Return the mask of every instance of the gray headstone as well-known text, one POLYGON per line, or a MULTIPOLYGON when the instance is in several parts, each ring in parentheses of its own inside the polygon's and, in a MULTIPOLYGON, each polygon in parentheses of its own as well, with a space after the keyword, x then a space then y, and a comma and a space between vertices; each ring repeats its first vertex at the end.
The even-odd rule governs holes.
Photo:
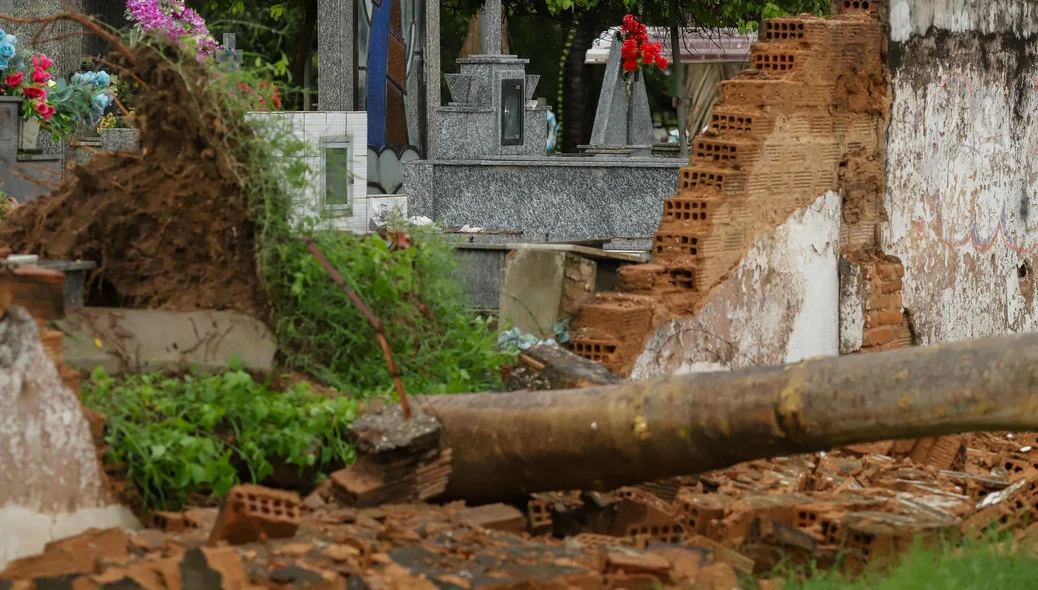
POLYGON ((644 79, 642 75, 636 75, 630 87, 630 100, 628 100, 628 81, 622 71, 621 44, 619 40, 614 40, 611 47, 595 118, 590 145, 595 146, 614 146, 635 145, 648 146, 653 144, 653 130, 644 79))
POLYGON ((232 33, 225 33, 223 36, 223 49, 217 52, 215 56, 217 63, 233 63, 234 69, 238 69, 243 60, 243 51, 236 48, 236 36, 232 33))
POLYGON ((502 13, 500 0, 487 0, 481 12, 482 40, 483 54, 492 55, 500 55, 502 46, 502 13))
POLYGON ((322 111, 352 111, 355 107, 355 92, 354 81, 356 57, 354 47, 354 39, 356 31, 355 12, 355 0, 318 0, 318 102, 322 111))

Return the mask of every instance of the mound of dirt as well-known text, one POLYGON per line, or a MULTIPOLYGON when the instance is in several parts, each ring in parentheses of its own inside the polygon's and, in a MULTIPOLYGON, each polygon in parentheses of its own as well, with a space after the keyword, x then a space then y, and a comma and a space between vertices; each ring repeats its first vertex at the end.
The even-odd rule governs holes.
POLYGON ((208 72, 191 62, 176 66, 161 51, 144 46, 132 60, 114 53, 110 60, 146 85, 139 94, 136 113, 141 134, 142 153, 103 153, 68 173, 63 184, 50 195, 22 206, 0 225, 0 246, 50 259, 97 261, 98 269, 91 278, 93 288, 105 283, 115 292, 120 306, 184 311, 198 309, 229 309, 265 317, 267 307, 257 271, 253 223, 232 156, 225 151, 216 130, 226 127, 203 107, 208 72))

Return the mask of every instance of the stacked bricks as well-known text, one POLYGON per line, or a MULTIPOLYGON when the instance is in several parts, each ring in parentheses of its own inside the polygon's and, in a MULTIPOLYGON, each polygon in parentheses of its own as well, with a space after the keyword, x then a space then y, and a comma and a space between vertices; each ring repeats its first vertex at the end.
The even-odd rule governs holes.
POLYGON ((654 313, 654 303, 651 297, 623 294, 606 293, 596 295, 595 303, 582 306, 581 312, 571 330, 572 337, 567 346, 573 353, 601 364, 610 371, 619 375, 629 374, 629 369, 644 345, 644 336, 650 332, 654 313))
MULTIPOLYGON (((880 151, 882 121, 871 104, 867 85, 854 86, 859 80, 884 79, 881 22, 870 16, 874 3, 863 11, 861 1, 856 0, 837 18, 794 17, 766 20, 750 54, 750 69, 721 84, 709 128, 690 142, 690 164, 681 170, 676 194, 662 203, 662 219, 652 240, 652 263, 620 268, 617 288, 625 293, 652 297, 640 303, 638 329, 620 329, 610 308, 617 296, 602 296, 581 308, 574 325, 570 351, 601 363, 620 376, 628 376, 659 319, 692 316, 704 304, 712 290, 727 278, 760 233, 784 223, 793 213, 855 178, 846 172, 848 158, 880 151)), ((901 335, 895 330, 877 329, 872 338, 892 342, 901 335)), ((877 322, 891 316, 875 317, 877 322)))
POLYGON ((911 345, 912 337, 904 312, 902 296, 904 266, 898 261, 884 260, 867 264, 863 267, 865 279, 866 314, 862 345, 862 351, 887 350, 911 345))

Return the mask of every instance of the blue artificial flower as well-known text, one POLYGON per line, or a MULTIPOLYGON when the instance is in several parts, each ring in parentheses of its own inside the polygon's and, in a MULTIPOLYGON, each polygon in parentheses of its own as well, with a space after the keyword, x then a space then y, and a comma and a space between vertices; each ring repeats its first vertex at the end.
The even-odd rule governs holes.
POLYGON ((84 72, 77 74, 79 83, 87 84, 91 84, 95 81, 97 74, 94 72, 84 72))
POLYGON ((9 64, 9 60, 5 58, 0 58, 0 71, 6 70, 8 68, 9 64))
POLYGON ((96 74, 95 84, 102 87, 110 85, 111 80, 110 75, 106 72, 102 70, 96 74))
POLYGON ((2 38, 4 43, 9 43, 13 45, 17 45, 17 36, 10 34, 3 34, 3 30, 0 30, 0 38, 2 38))
POLYGON ((7 33, 2 29, 0 29, 0 38, 6 37, 7 33))
POLYGON ((77 73, 72 75, 71 80, 70 80, 72 84, 79 84, 81 81, 81 73, 77 73))
POLYGON ((98 110, 102 112, 109 106, 112 104, 112 97, 107 93, 99 93, 93 97, 93 101, 94 107, 98 110))
POLYGON ((12 44, 4 42, 5 43, 0 43, 0 57, 4 58, 9 59, 15 56, 17 52, 15 46, 12 44))

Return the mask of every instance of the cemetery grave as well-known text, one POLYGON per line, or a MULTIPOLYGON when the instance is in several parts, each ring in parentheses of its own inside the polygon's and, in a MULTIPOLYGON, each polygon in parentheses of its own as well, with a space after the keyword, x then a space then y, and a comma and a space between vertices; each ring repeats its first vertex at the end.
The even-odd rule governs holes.
MULTIPOLYGON (((475 230, 468 224, 447 233, 398 214, 378 215, 364 235, 299 221, 293 197, 315 187, 301 167, 309 148, 279 113, 264 112, 278 90, 249 71, 230 37, 209 66, 162 37, 130 45, 78 15, 64 15, 112 44, 111 67, 141 85, 134 115, 139 136, 136 148, 98 153, 72 167, 54 191, 4 212, 0 225, 0 481, 0 549, 0 588, 398 588, 775 589, 815 568, 852 577, 886 571, 914 550, 1011 552, 1027 567, 1038 552, 1038 465, 1035 408, 1038 337, 1028 334, 913 348, 911 318, 901 303, 906 268, 894 257, 854 250, 839 267, 857 269, 859 284, 839 283, 862 316, 860 354, 689 376, 684 370, 653 380, 627 381, 635 356, 618 363, 609 341, 569 330, 568 318, 592 319, 642 354, 646 337, 628 319, 646 280, 678 316, 718 293, 745 257, 767 269, 737 220, 768 214, 750 224, 768 239, 817 208, 807 197, 836 200, 827 188, 864 170, 876 184, 883 147, 871 128, 890 115, 885 96, 860 80, 887 88, 881 61, 855 52, 859 44, 879 51, 881 26, 867 3, 846 4, 842 16, 769 20, 755 57, 780 56, 775 40, 805 30, 833 41, 846 28, 865 40, 829 53, 801 48, 796 59, 841 62, 860 77, 770 78, 765 69, 790 70, 792 61, 747 71, 727 90, 802 84, 847 91, 807 106, 819 120, 791 135, 782 128, 784 111, 805 114, 790 94, 762 108, 793 149, 820 140, 833 153, 801 170, 742 169, 703 146, 750 145, 750 140, 700 139, 679 184, 676 162, 647 162, 651 136, 629 125, 648 116, 641 85, 624 105, 619 42, 613 45, 595 133, 581 165, 546 164, 539 138, 504 120, 517 111, 542 116, 544 106, 525 103, 536 79, 515 56, 477 55, 446 81, 456 102, 438 109, 458 136, 437 160, 413 160, 404 169, 478 168, 467 181, 479 189, 497 167, 522 169, 508 183, 540 173, 630 175, 632 169, 672 170, 666 224, 732 236, 723 265, 704 266, 661 245, 649 261, 636 234, 606 238, 591 228, 604 220, 556 218, 586 239, 560 244, 523 244, 520 230, 475 230), (690 181, 702 168, 749 177, 788 173, 826 185, 777 195, 758 183, 731 223, 713 229, 673 205, 702 188, 711 207, 736 201, 690 181), (456 235, 468 241, 461 255, 485 260, 461 274, 482 289, 481 308, 500 304, 501 326, 470 312, 449 273, 456 235), (842 126, 853 131, 849 157, 836 152, 842 126), (494 128, 485 146, 465 140, 480 125, 494 128), (690 283, 706 267, 711 284, 690 283), (453 154, 463 147, 496 153, 453 154)), ((454 211, 427 209, 441 221, 513 214, 458 198, 454 211)), ((484 48, 500 43, 499 2, 490 2, 484 48)), ((856 243, 869 240, 865 214, 849 222, 856 243)), ((730 114, 742 103, 721 101, 730 114)))

